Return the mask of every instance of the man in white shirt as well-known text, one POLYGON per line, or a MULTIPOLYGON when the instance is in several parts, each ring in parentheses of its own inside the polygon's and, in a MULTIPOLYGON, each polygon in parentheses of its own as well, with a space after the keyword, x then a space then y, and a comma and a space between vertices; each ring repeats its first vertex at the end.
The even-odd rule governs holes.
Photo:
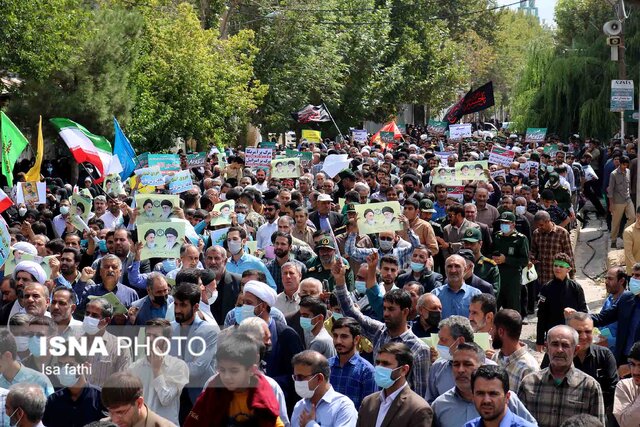
POLYGON ((152 319, 146 322, 146 339, 151 345, 146 351, 146 356, 139 359, 129 367, 130 372, 142 381, 144 393, 144 400, 151 410, 162 417, 178 425, 179 420, 180 396, 184 387, 189 382, 189 369, 187 363, 178 358, 168 355, 161 355, 166 353, 166 340, 157 338, 164 337, 171 340, 171 323, 164 319, 152 319))
POLYGON ((54 217, 52 221, 54 230, 56 237, 62 237, 66 229, 66 221, 69 219, 70 203, 68 199, 62 199, 60 202, 60 206, 59 208, 60 214, 54 217))
POLYGON ((123 215, 120 209, 121 202, 117 200, 115 195, 111 194, 108 200, 108 209, 100 218, 104 223, 105 229, 115 229, 119 225, 123 223, 123 215))
POLYGON ((420 396, 411 390, 407 382, 407 377, 413 365, 413 358, 410 348, 405 344, 398 342, 388 342, 380 348, 376 358, 375 378, 376 384, 383 390, 365 397, 359 410, 357 427, 372 426, 379 427, 383 425, 398 427, 411 427, 416 426, 431 427, 433 419, 433 411, 427 402, 420 396))
POLYGON ((280 206, 280 202, 273 200, 269 200, 265 202, 265 206, 263 210, 263 215, 267 222, 259 227, 256 234, 257 242, 257 249, 263 250, 268 246, 272 245, 271 240, 272 234, 278 229, 277 222, 279 216, 280 206))
POLYGON ((281 272, 282 282, 284 290, 276 298, 275 308, 279 309, 286 316, 296 313, 299 309, 300 298, 298 292, 302 274, 298 264, 291 262, 286 262, 281 268, 281 272))

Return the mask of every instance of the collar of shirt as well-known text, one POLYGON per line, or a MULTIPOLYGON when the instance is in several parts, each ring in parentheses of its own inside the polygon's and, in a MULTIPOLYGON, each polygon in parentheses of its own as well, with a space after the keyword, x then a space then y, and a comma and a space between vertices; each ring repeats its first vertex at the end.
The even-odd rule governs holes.
POLYGON ((463 283, 460 289, 456 292, 452 290, 450 286, 448 280, 446 283, 446 291, 449 292, 453 294, 457 294, 461 292, 466 293, 466 292, 469 287, 466 283, 463 283))
POLYGON ((508 364, 512 361, 514 361, 518 359, 524 355, 528 350, 525 346, 522 346, 522 347, 514 352, 510 355, 509 356, 505 356, 501 353, 500 352, 500 357, 502 357, 506 364, 508 364))
POLYGON ((300 301, 299 293, 297 292, 295 292, 292 296, 292 297, 287 296, 286 293, 283 292, 284 297, 286 302, 288 302, 299 303, 300 301))
MULTIPOLYGON (((573 364, 569 370, 562 379, 561 385, 566 382, 569 387, 577 387, 579 384, 577 372, 573 366, 573 364)), ((543 375, 543 381, 550 383, 555 385, 555 379, 551 372, 551 367, 545 369, 548 371, 543 375)))
MULTIPOLYGON (((320 404, 322 401, 326 402, 330 407, 332 403, 332 402, 337 399, 341 397, 342 395, 335 391, 332 386, 330 386, 326 393, 322 396, 316 405, 316 408, 320 406, 320 404)), ((304 399, 305 401, 305 405, 311 405, 311 400, 309 399, 304 399)))
POLYGON ((384 396, 386 395, 385 390, 382 390, 379 395, 379 400, 380 398, 381 405, 388 404, 389 404, 395 400, 395 399, 400 393, 408 384, 409 383, 405 382, 406 383, 397 390, 386 397, 384 396))
MULTIPOLYGON (((359 353, 357 352, 355 352, 353 356, 347 361, 347 364, 356 365, 356 361, 355 360, 358 355, 359 357, 359 353)), ((340 367, 340 360, 339 356, 335 356, 335 357, 331 366, 336 367, 340 367)))

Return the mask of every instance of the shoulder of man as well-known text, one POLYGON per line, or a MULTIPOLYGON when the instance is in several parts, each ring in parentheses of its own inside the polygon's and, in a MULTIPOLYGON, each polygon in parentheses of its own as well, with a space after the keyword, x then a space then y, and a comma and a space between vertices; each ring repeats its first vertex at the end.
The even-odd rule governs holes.
POLYGON ((481 256, 477 263, 478 265, 489 264, 494 266, 498 265, 492 259, 484 256, 481 256))

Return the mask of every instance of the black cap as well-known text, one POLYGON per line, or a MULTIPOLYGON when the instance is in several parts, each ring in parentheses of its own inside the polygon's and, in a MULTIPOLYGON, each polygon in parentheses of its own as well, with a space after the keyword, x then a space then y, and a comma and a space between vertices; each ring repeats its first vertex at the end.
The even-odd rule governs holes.
POLYGON ((473 263, 475 263, 475 257, 473 253, 470 249, 461 249, 458 251, 458 255, 459 255, 465 259, 465 260, 470 261, 473 263))

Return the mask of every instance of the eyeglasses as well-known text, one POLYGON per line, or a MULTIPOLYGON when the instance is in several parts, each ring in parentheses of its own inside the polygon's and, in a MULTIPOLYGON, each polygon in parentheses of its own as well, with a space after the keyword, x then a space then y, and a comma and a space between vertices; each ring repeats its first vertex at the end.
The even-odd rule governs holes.
POLYGON ((317 373, 315 373, 310 375, 306 375, 296 374, 292 375, 292 379, 295 381, 307 381, 317 375, 317 373))

